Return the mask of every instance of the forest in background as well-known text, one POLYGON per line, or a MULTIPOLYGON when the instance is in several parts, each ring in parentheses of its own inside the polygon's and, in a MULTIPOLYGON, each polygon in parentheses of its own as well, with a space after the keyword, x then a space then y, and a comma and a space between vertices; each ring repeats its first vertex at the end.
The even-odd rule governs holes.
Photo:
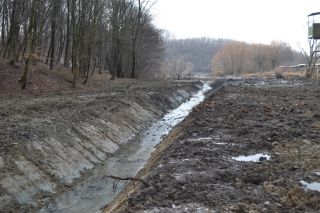
POLYGON ((162 70, 163 74, 168 78, 178 78, 178 76, 182 78, 195 75, 199 76, 208 75, 208 73, 211 73, 211 65, 212 57, 219 52, 226 43, 231 41, 222 39, 202 38, 191 38, 189 39, 166 39, 164 42, 165 49, 162 70))
POLYGON ((217 54, 213 56, 212 63, 212 70, 215 75, 224 74, 236 75, 240 75, 243 73, 247 73, 264 72, 273 70, 281 66, 286 66, 299 64, 304 62, 302 54, 298 52, 293 50, 289 45, 283 42, 278 42, 274 41, 267 45, 265 44, 250 44, 243 42, 236 41, 232 41, 223 46, 223 47, 217 54))
POLYGON ((282 65, 293 65, 305 62, 301 53, 294 50, 287 44, 283 42, 273 42, 270 44, 254 44, 224 39, 200 38, 191 38, 189 39, 169 39, 164 42, 165 46, 165 53, 162 71, 166 77, 183 78, 191 76, 207 76, 213 73, 214 75, 227 74, 237 75, 245 73, 264 72, 272 70, 282 65))
POLYGON ((56 67, 65 67, 72 76, 71 82, 73 87, 78 82, 85 84, 96 74, 102 79, 105 74, 110 75, 111 78, 170 79, 188 78, 194 76, 204 77, 213 73, 217 75, 224 74, 239 74, 251 72, 259 72, 270 71, 281 65, 290 65, 304 62, 302 55, 283 42, 273 42, 267 45, 263 44, 252 44, 224 39, 201 38, 179 39, 166 38, 165 31, 156 28, 152 23, 151 9, 155 1, 149 0, 0 0, 0 54, 12 66, 20 65, 21 72, 17 81, 21 89, 25 88, 30 71, 36 63, 46 64, 51 71, 56 67))
POLYGON ((161 31, 153 26, 150 12, 153 2, 149 0, 0 0, 1 44, 1 55, 12 65, 22 62, 23 68, 19 82, 20 88, 25 88, 30 68, 34 62, 44 62, 52 69, 60 63, 71 70, 73 78, 72 83, 74 87, 78 80, 85 84, 95 72, 103 72, 107 70, 113 78, 137 78, 144 76, 153 75, 149 71, 159 67, 163 49, 161 31))

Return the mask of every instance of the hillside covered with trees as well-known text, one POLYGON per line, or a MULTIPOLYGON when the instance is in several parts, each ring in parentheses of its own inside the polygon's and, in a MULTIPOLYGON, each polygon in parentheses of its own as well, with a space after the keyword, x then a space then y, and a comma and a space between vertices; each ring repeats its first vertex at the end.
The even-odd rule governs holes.
MULTIPOLYGON (((272 70, 280 65, 303 63, 301 54, 293 50, 284 42, 273 42, 269 45, 263 44, 251 44, 224 39, 201 38, 179 39, 165 39, 164 31, 156 28, 152 23, 151 9, 155 1, 143 0, 4 0, 0 0, 0 53, 5 62, 13 67, 19 66, 19 73, 14 77, 6 77, 19 83, 19 88, 24 89, 30 76, 31 69, 40 63, 42 72, 44 63, 48 69, 65 70, 72 76, 68 79, 73 87, 79 82, 85 84, 96 75, 103 80, 106 74, 112 78, 134 78, 153 79, 172 78, 176 79, 194 76, 207 76, 212 73, 217 74, 225 73, 230 74, 240 74, 246 72, 259 72, 272 70)), ((9 72, 7 67, 0 68, 0 75, 2 76, 9 72)))
POLYGON ((272 42, 268 45, 262 44, 250 44, 243 42, 233 41, 224 45, 222 49, 216 54, 213 56, 212 63, 212 70, 214 74, 227 74, 238 75, 244 73, 264 72, 268 71, 273 70, 282 65, 291 65, 301 63, 303 63, 303 58, 301 54, 295 51, 287 44, 283 42, 272 42))
POLYGON ((264 72, 272 70, 282 65, 291 65, 305 62, 300 52, 294 50, 287 44, 283 42, 273 42, 270 44, 254 44, 224 39, 198 38, 193 38, 191 39, 170 39, 165 41, 165 53, 162 71, 166 76, 176 78, 182 78, 190 76, 203 76, 211 74, 219 75, 220 74, 237 74, 257 72, 264 72))
POLYGON ((85 84, 95 72, 109 71, 113 78, 118 77, 137 78, 150 75, 149 70, 158 67, 162 53, 162 41, 160 31, 152 25, 150 12, 153 2, 144 0, 47 0, 0 0, 1 46, 0 50, 3 57, 12 65, 19 63, 23 64, 19 82, 20 88, 25 88, 30 69, 35 62, 44 62, 52 69, 57 65, 63 65, 71 70, 73 78, 71 82, 74 86, 78 80, 85 84))
POLYGON ((220 51, 224 44, 228 42, 228 40, 219 39, 203 38, 192 38, 190 39, 169 39, 165 40, 164 45, 165 45, 164 60, 162 70, 166 76, 170 76, 177 77, 178 75, 182 77, 193 75, 205 75, 211 72, 211 61, 213 56, 220 51))

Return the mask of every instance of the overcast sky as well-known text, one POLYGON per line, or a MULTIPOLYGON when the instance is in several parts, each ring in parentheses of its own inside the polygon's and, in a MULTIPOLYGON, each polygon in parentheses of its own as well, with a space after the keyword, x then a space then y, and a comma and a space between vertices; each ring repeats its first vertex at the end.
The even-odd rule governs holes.
POLYGON ((306 45, 307 37, 307 15, 311 13, 320 11, 320 0, 158 0, 153 8, 154 20, 154 24, 159 28, 168 30, 175 38, 206 37, 221 38, 225 38, 255 43, 269 43, 273 40, 287 42, 297 50, 306 45))

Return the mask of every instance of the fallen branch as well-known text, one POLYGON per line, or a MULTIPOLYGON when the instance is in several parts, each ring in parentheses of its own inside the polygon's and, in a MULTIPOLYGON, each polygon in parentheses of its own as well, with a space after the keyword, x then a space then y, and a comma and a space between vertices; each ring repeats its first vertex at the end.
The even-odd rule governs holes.
POLYGON ((143 183, 145 186, 149 187, 150 185, 148 183, 141 179, 133 177, 126 177, 126 178, 114 176, 112 175, 108 176, 107 177, 107 178, 111 178, 115 180, 124 181, 135 181, 143 183))
POLYGON ((122 103, 118 103, 120 104, 115 104, 117 105, 113 106, 110 108, 104 111, 107 112, 111 111, 122 105, 122 103))
POLYGON ((108 178, 114 179, 113 186, 113 192, 115 193, 117 190, 117 186, 120 181, 127 181, 140 182, 146 186, 147 187, 151 186, 148 183, 141 179, 133 177, 119 177, 111 175, 109 176, 107 176, 106 182, 108 182, 108 178))

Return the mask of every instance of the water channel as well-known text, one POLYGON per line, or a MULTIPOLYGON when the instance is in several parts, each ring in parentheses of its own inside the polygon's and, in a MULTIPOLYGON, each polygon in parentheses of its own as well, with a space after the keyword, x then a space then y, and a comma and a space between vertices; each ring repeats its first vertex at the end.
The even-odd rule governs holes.
POLYGON ((203 101, 205 97, 205 93, 211 89, 210 85, 205 83, 202 89, 189 100, 182 104, 177 108, 167 113, 164 117, 154 124, 135 140, 123 146, 111 157, 106 160, 103 164, 98 166, 93 170, 91 175, 71 189, 58 195, 57 196, 54 201, 49 204, 40 211, 42 213, 60 212, 62 213, 101 212, 100 209, 110 203, 126 184, 125 182, 119 182, 116 194, 113 191, 113 181, 109 180, 106 184, 106 176, 111 175, 122 177, 131 177, 136 175, 141 170, 153 151, 155 146, 161 142, 163 137, 169 133, 171 129, 181 122, 191 111, 192 109, 203 101))

